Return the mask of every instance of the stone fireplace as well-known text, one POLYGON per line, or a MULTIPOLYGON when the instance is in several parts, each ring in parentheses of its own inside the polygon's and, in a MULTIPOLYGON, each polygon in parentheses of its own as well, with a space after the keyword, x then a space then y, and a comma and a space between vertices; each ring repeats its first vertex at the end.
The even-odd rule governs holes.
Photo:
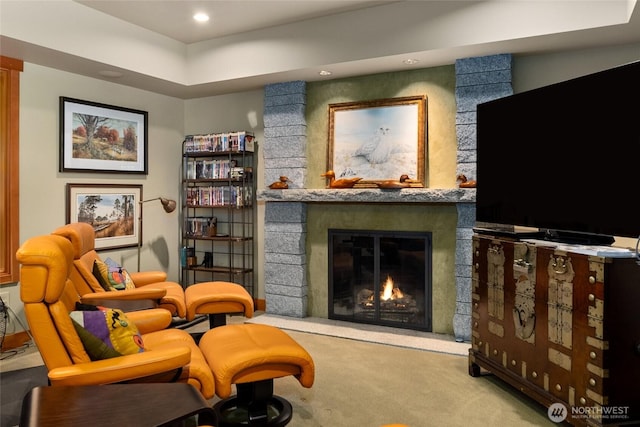
POLYGON ((359 77, 313 84, 313 89, 307 97, 307 82, 295 81, 265 86, 263 155, 265 183, 275 182, 282 175, 288 176, 292 185, 286 190, 257 190, 257 200, 265 206, 264 288, 267 313, 296 317, 328 317, 328 230, 332 228, 392 231, 428 231, 433 233, 432 318, 432 332, 454 334, 457 341, 471 341, 471 241, 475 219, 475 189, 456 189, 455 178, 458 173, 475 180, 475 129, 477 104, 512 94, 510 54, 456 60, 454 73, 447 67, 359 77), (326 165, 327 123, 327 103, 413 95, 417 91, 428 94, 428 135, 426 188, 411 188, 393 192, 376 189, 327 190, 319 177, 326 165))

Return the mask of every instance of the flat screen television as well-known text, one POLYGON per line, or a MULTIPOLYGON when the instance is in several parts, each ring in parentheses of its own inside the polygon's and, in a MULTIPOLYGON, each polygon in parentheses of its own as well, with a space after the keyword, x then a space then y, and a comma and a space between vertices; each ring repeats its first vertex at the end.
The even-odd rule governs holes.
POLYGON ((479 225, 508 230, 510 226, 534 227, 544 237, 568 243, 611 244, 614 236, 637 238, 640 234, 640 211, 635 209, 640 199, 640 61, 480 104, 477 109, 477 167, 476 220, 479 225))

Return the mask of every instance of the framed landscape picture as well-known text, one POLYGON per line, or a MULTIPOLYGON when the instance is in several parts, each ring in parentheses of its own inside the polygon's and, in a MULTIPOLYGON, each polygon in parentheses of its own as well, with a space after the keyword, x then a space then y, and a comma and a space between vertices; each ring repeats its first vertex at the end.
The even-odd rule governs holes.
POLYGON ((372 183, 391 180, 399 180, 400 176, 405 174, 420 186, 424 186, 425 172, 426 95, 386 99, 361 102, 350 102, 329 105, 329 136, 327 165, 329 170, 334 170, 336 179, 354 177, 361 177, 359 184, 372 183))
POLYGON ((67 223, 78 222, 84 222, 92 225, 96 233, 95 246, 96 250, 104 250, 137 246, 142 238, 137 219, 139 218, 142 198, 142 185, 114 184, 67 184, 67 202, 66 219, 67 223))
POLYGON ((60 97, 60 172, 91 172, 148 174, 147 134, 148 126, 148 112, 65 97, 60 97))

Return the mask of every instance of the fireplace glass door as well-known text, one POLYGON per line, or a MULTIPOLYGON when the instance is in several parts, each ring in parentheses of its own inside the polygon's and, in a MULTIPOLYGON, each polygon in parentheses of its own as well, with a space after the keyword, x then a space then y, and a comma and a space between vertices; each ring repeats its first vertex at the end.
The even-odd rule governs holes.
POLYGON ((420 330, 431 331, 431 233, 419 232, 392 232, 330 229, 329 234, 329 318, 333 319, 420 330))

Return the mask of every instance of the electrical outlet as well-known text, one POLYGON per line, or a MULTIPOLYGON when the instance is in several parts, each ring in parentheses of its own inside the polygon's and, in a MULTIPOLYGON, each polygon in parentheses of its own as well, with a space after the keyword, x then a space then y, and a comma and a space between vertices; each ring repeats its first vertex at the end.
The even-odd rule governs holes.
POLYGON ((10 307, 10 294, 7 292, 0 292, 0 297, 2 300, 5 306, 10 307))

